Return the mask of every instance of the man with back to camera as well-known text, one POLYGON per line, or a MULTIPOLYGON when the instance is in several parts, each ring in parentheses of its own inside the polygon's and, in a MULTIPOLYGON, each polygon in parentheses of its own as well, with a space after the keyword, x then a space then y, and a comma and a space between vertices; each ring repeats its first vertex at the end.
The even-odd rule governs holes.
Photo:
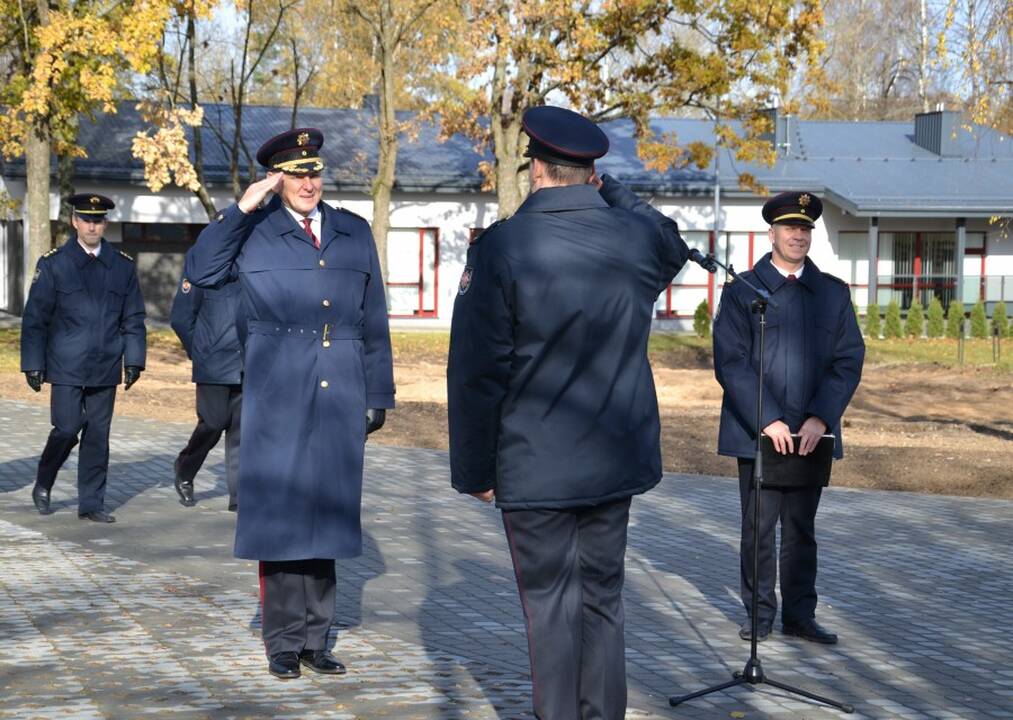
POLYGON ((623 585, 625 548, 631 496, 650 490, 661 479, 660 422, 653 379, 646 352, 655 300, 686 261, 688 252, 675 224, 607 175, 599 181, 593 163, 608 151, 608 138, 595 124, 570 110, 538 106, 525 112, 522 123, 529 140, 531 193, 514 216, 489 228, 470 246, 454 309, 447 376, 452 487, 501 508, 527 627, 535 716, 542 719, 624 718, 626 703, 623 585))
POLYGON ((187 254, 184 275, 196 286, 216 289, 237 278, 242 290, 237 322, 244 353, 242 430, 235 556, 259 561, 263 634, 270 673, 283 680, 300 677, 300 664, 317 673, 344 674, 345 666, 327 650, 328 630, 333 620, 336 586, 334 560, 362 554, 360 514, 365 436, 383 426, 386 409, 394 406, 393 372, 385 293, 375 244, 366 219, 322 202, 322 132, 301 127, 269 139, 257 152, 257 161, 267 169, 267 177, 251 184, 238 202, 217 215, 187 254))
MULTIPOLYGON (((840 420, 859 383, 864 357, 864 344, 852 306, 849 288, 842 280, 821 271, 808 257, 814 224, 822 212, 822 202, 811 192, 785 192, 767 201, 762 210, 772 249, 741 277, 769 291, 779 307, 768 306, 766 317, 762 429, 779 453, 807 455, 828 430, 835 436, 834 458, 843 457, 840 420)), ((782 632, 818 643, 835 644, 839 638, 815 620, 817 559, 815 518, 823 487, 815 479, 811 487, 761 490, 759 538, 758 618, 757 641, 768 638, 777 612, 775 581, 780 566, 782 632), (779 558, 775 558, 775 527, 780 520, 782 537, 779 558)), ((731 282, 725 287, 713 328, 715 376, 724 390, 717 452, 738 458, 742 520, 740 555, 741 597, 748 614, 752 610, 753 482, 756 434, 756 376, 759 322, 751 307, 754 292, 742 283, 731 282)), ((751 641, 751 622, 748 618, 739 631, 740 638, 751 641)))
POLYGON ((174 464, 174 485, 181 504, 187 507, 195 505, 193 481, 208 454, 225 432, 226 482, 228 490, 228 510, 236 511, 242 392, 242 354, 236 327, 236 314, 239 301, 239 283, 233 280, 216 289, 196 287, 183 276, 172 305, 170 322, 192 363, 192 380, 196 385, 196 408, 198 422, 187 444, 179 454, 174 464))
POLYGON ((107 523, 116 521, 105 509, 104 500, 109 457, 109 437, 117 384, 122 380, 127 391, 139 377, 145 365, 146 347, 145 310, 133 259, 109 244, 103 236, 108 224, 106 214, 116 205, 106 196, 86 193, 69 197, 75 234, 62 247, 49 251, 39 259, 22 319, 21 368, 30 387, 38 393, 44 381, 51 383, 51 431, 41 457, 32 497, 39 514, 51 515, 50 494, 58 472, 81 436, 78 464, 78 518, 107 523))

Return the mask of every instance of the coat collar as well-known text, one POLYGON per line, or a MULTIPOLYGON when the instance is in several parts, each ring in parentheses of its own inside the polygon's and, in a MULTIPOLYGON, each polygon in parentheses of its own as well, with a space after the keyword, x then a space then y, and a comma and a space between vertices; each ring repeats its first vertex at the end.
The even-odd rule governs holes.
MULTIPOLYGON (((77 267, 82 269, 91 259, 87 251, 81 246, 76 235, 74 235, 65 243, 64 247, 70 254, 77 267)), ((100 250, 96 259, 107 269, 112 267, 112 254, 117 251, 103 238, 100 242, 100 250)))
MULTIPOLYGON (((279 236, 291 233, 298 239, 313 247, 312 241, 301 226, 296 223, 291 214, 282 203, 280 196, 275 195, 265 208, 268 220, 274 233, 279 236)), ((346 228, 342 214, 322 201, 319 206, 321 214, 321 250, 325 249, 338 234, 350 235, 350 231, 346 228)))
MULTIPOLYGON (((776 291, 788 281, 771 263, 771 253, 767 252, 754 266, 754 271, 768 291, 772 293, 776 291)), ((812 292, 816 292, 822 279, 822 273, 816 265, 810 258, 806 257, 804 267, 804 271, 798 281, 803 287, 812 292)))
POLYGON ((588 184, 544 188, 529 195, 516 212, 551 212, 599 208, 608 208, 608 204, 594 187, 588 184))

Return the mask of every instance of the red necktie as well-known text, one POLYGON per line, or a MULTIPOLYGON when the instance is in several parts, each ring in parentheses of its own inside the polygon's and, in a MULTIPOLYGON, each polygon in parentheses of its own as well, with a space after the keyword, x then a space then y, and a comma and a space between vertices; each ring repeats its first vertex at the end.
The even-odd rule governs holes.
POLYGON ((797 277, 793 274, 789 274, 786 278, 788 282, 792 282, 792 283, 797 281, 797 277))
POLYGON ((313 241, 315 248, 319 249, 320 245, 319 240, 314 234, 312 230, 312 221, 307 217, 302 220, 304 228, 306 232, 313 241))

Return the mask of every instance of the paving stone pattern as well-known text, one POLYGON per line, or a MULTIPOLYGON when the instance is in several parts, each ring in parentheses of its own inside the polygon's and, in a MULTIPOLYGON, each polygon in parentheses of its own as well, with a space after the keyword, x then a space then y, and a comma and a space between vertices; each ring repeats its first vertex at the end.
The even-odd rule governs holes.
MULTIPOLYGON (((531 717, 523 618, 497 510, 451 491, 444 452, 369 446, 364 501, 365 554, 340 563, 334 651, 350 668, 343 678, 307 674, 285 683, 268 676, 260 636, 256 565, 231 557, 234 514, 227 512, 222 449, 216 449, 197 479, 197 508, 182 508, 171 486, 172 461, 191 430, 190 426, 116 417, 114 421, 107 505, 119 522, 107 527, 76 518, 76 451, 62 470, 53 493, 54 516, 40 517, 29 500, 36 464, 49 428, 47 409, 0 400, 0 718, 374 718, 507 719, 531 717)), ((819 619, 843 638, 839 646, 823 647, 775 634, 759 648, 769 677, 855 704, 854 718, 1013 718, 1013 650, 1007 633, 1013 622, 1013 502, 832 489, 825 493, 818 521, 821 555, 819 619)), ((629 542, 626 599, 630 718, 829 718, 847 716, 767 686, 738 688, 669 709, 666 697, 725 681, 748 657, 748 645, 739 640, 737 483, 729 479, 671 475, 656 490, 634 501, 629 542)))

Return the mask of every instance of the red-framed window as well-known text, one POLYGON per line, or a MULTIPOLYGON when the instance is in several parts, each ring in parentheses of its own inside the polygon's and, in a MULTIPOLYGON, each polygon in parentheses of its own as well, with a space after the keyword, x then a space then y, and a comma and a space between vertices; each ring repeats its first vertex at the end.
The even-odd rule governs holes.
MULTIPOLYGON (((726 277, 725 271, 721 267, 715 275, 708 273, 690 260, 660 296, 656 305, 656 317, 663 319, 691 319, 700 302, 706 298, 711 315, 715 312, 726 277)), ((766 231, 723 231, 715 238, 714 231, 698 231, 688 230, 681 233, 689 248, 712 253, 726 265, 731 265, 737 272, 752 269, 754 262, 767 250, 756 247, 758 237, 766 238, 766 231)))
POLYGON ((434 227, 418 228, 392 228, 388 233, 387 247, 388 273, 387 289, 390 318, 438 318, 439 268, 439 229, 434 227))

